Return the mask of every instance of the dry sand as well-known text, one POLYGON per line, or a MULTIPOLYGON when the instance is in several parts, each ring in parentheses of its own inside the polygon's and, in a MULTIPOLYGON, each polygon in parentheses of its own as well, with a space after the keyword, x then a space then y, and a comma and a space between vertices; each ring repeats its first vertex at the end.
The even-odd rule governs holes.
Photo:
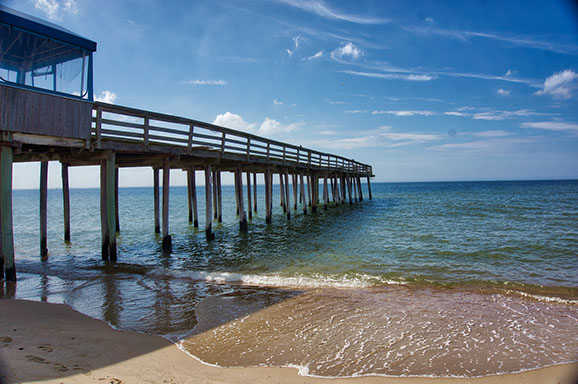
POLYGON ((80 314, 65 305, 6 299, 0 301, 0 383, 7 383, 173 383, 329 383, 333 384, 382 383, 402 384, 437 383, 506 383, 574 384, 578 381, 578 363, 561 365, 515 374, 492 376, 474 379, 369 377, 350 379, 321 379, 299 376, 296 369, 288 368, 221 368, 204 365, 181 351, 174 345, 161 337, 114 330, 105 323, 80 314))

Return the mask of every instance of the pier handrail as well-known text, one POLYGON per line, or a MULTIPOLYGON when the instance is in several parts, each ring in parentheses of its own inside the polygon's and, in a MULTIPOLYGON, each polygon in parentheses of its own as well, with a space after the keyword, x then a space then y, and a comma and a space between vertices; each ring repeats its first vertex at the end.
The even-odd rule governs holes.
POLYGON ((326 171, 344 172, 362 176, 373 176, 371 166, 337 155, 325 153, 307 148, 212 124, 192 119, 100 102, 93 102, 92 135, 96 148, 100 148, 103 139, 119 140, 142 143, 144 151, 151 145, 168 144, 174 147, 185 148, 189 151, 200 151, 216 152, 222 157, 226 155, 242 155, 246 161, 274 160, 284 166, 315 168, 326 171))

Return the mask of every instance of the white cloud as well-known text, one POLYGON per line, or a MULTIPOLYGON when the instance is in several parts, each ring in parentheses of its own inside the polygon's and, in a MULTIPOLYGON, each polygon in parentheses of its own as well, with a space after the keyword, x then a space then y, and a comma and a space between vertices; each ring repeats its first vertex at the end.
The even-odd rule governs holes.
POLYGON ((274 99, 273 102, 275 105, 281 105, 284 103, 276 99, 274 99))
POLYGON ((317 134, 324 135, 333 135, 338 133, 336 131, 326 130, 324 131, 317 132, 319 133, 317 134))
POLYGON ((419 133, 407 133, 389 132, 379 134, 380 137, 383 137, 393 141, 401 141, 405 143, 405 145, 417 143, 425 143, 431 141, 439 140, 443 138, 443 136, 435 134, 419 133))
POLYGON ((511 93, 510 92, 509 90, 505 90, 505 89, 500 88, 497 90, 497 94, 501 96, 507 96, 511 93))
POLYGON ((433 80, 437 77, 429 75, 408 74, 392 73, 386 73, 364 72, 347 70, 342 72, 358 76, 391 80, 396 80, 419 81, 428 81, 433 80))
POLYGON ((363 55, 363 51, 353 44, 348 42, 347 44, 338 48, 331 52, 331 57, 334 59, 338 59, 340 60, 348 57, 354 60, 358 59, 359 57, 363 55))
POLYGON ((513 133, 505 131, 499 130, 493 130, 491 131, 485 131, 472 133, 472 135, 480 137, 500 137, 509 136, 513 134, 513 133))
POLYGON ((288 5, 319 16, 329 19, 344 21, 361 24, 375 24, 388 22, 388 20, 354 15, 340 12, 331 8, 321 0, 279 0, 279 1, 288 5))
POLYGON ((282 124, 274 119, 266 118, 257 129, 257 125, 246 121, 239 115, 227 112, 217 116, 214 121, 213 124, 242 131, 246 131, 251 133, 265 135, 273 135, 279 133, 286 133, 295 131, 300 129, 302 125, 301 123, 294 123, 287 125, 282 124))
POLYGON ((425 21, 432 23, 434 22, 434 19, 430 17, 429 17, 425 19, 427 20, 425 21))
POLYGON ((76 0, 33 0, 35 8, 45 13, 49 19, 57 20, 61 19, 63 13, 74 14, 78 14, 78 9, 77 5, 76 0))
POLYGON ((288 49, 286 49, 286 51, 289 57, 292 57, 294 53, 295 52, 288 49))
POLYGON ((307 60, 313 60, 318 59, 322 57, 323 57, 324 54, 323 51, 320 51, 318 52, 312 56, 308 57, 307 60))
POLYGON ((227 84, 227 82, 221 79, 217 80, 202 80, 196 79, 198 80, 188 80, 184 82, 183 83, 183 84, 188 85, 216 85, 223 86, 227 84))
POLYGON ((296 51, 299 48, 300 42, 304 40, 304 39, 301 35, 297 35, 293 37, 294 47, 296 51))
POLYGON ((218 115, 214 120, 213 124, 243 131, 250 131, 254 128, 255 124, 251 124, 245 121, 240 115, 234 114, 230 112, 226 112, 225 114, 218 115))
POLYGON ((468 117, 471 115, 468 113, 461 112, 455 111, 447 111, 449 112, 444 112, 444 115, 453 116, 464 117, 468 117))
POLYGON ((291 124, 287 125, 284 125, 277 121, 269 118, 265 118, 259 129, 259 133, 266 134, 274 134, 282 132, 286 133, 298 130, 302 124, 296 123, 291 124))
POLYGON ((578 74, 576 74, 572 69, 566 69, 566 70, 556 73, 547 78, 544 82, 543 88, 535 93, 537 95, 544 95, 548 94, 556 98, 563 99, 571 98, 571 91, 577 87, 578 74))
POLYGON ((509 111, 493 110, 482 112, 472 114, 472 119, 477 120, 503 120, 512 118, 521 117, 551 115, 557 115, 555 114, 534 112, 528 109, 520 109, 522 110, 509 111))
POLYGON ((100 95, 95 97, 95 101, 100 102, 111 104, 115 103, 117 98, 117 94, 108 90, 104 90, 106 91, 102 91, 100 95))
POLYGON ((347 110, 342 113, 353 114, 358 114, 365 113, 368 111, 366 110, 347 110))
POLYGON ((459 150, 459 151, 476 152, 502 153, 506 152, 508 153, 512 151, 512 146, 531 143, 535 140, 531 138, 515 139, 517 138, 497 139, 489 138, 491 139, 460 143, 452 143, 444 144, 432 147, 430 149, 443 152, 459 150))
POLYGON ((391 110, 387 111, 383 110, 376 110, 371 113, 375 115, 378 114, 392 114, 396 116, 431 116, 436 115, 436 113, 432 111, 422 110, 391 110))
POLYGON ((570 123, 555 121, 549 121, 547 122, 533 122, 521 123, 519 127, 526 128, 531 128, 548 130, 553 131, 563 131, 578 132, 578 123, 570 123))

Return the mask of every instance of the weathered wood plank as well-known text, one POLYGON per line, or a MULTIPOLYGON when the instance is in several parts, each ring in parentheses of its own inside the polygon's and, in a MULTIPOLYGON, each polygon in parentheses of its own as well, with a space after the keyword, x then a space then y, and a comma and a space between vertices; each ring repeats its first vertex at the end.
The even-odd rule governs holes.
POLYGON ((71 240, 70 234, 70 201, 69 184, 69 180, 68 163, 61 163, 62 190, 63 194, 63 203, 64 239, 67 243, 71 240))
POLYGON ((8 146, 0 146, 0 272, 0 278, 3 277, 8 281, 16 281, 16 270, 14 260, 14 246, 13 233, 12 210, 12 178, 13 168, 12 164, 13 154, 13 149, 8 146))
POLYGON ((40 255, 42 260, 46 259, 48 255, 47 246, 47 194, 48 172, 48 161, 43 161, 40 165, 40 231, 40 255))
POLYGON ((153 183, 154 205, 154 221, 155 233, 160 233, 160 206, 159 195, 160 183, 159 179, 160 173, 159 168, 154 167, 153 170, 153 183))
POLYGON ((172 238, 169 232, 169 212, 170 178, 170 161, 168 157, 164 159, 163 172, 163 194, 162 217, 162 224, 163 246, 163 250, 170 250, 172 245, 172 238))
POLYGON ((209 163, 205 168, 205 208, 206 213, 205 218, 205 227, 206 237, 209 241, 214 239, 216 237, 212 231, 212 208, 211 182, 212 184, 211 175, 211 166, 209 163))

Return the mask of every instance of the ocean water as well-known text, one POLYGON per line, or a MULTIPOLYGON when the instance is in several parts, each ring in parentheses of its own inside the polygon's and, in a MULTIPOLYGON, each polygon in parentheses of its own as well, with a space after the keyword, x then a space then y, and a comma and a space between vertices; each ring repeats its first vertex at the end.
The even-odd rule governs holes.
POLYGON ((162 238, 154 233, 152 188, 126 188, 119 191, 121 231, 118 236, 118 262, 113 265, 100 260, 99 190, 71 190, 71 243, 63 242, 61 190, 49 190, 48 260, 39 260, 38 191, 13 191, 16 261, 20 282, 1 291, 4 296, 65 303, 90 316, 104 320, 116 328, 161 335, 175 342, 181 349, 204 362, 221 366, 293 366, 303 374, 328 377, 345 377, 366 375, 468 377, 520 371, 578 360, 578 181, 518 181, 514 182, 372 183, 373 200, 368 200, 367 185, 363 186, 364 200, 350 205, 335 205, 304 216, 300 203, 288 221, 279 204, 278 188, 275 192, 273 224, 267 226, 264 219, 264 188, 259 187, 258 206, 247 232, 239 231, 232 186, 223 186, 223 224, 213 223, 216 239, 208 244, 204 232, 204 188, 198 187, 200 231, 188 223, 186 187, 171 187, 170 230, 174 240, 172 252, 162 252, 162 238))

